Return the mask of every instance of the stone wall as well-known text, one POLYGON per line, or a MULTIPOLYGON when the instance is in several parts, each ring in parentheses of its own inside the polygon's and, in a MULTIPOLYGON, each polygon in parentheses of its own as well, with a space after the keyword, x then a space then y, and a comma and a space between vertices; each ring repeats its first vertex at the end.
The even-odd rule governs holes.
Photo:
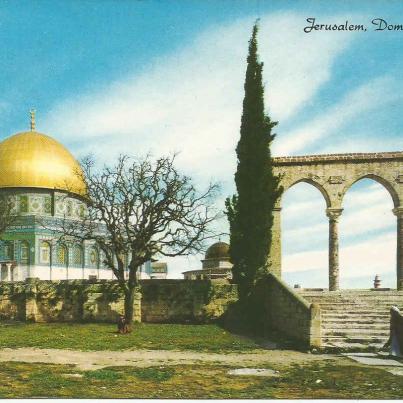
POLYGON ((148 322, 161 323, 165 322, 174 323, 184 323, 188 322, 199 323, 203 323, 211 321, 220 317, 226 310, 230 303, 237 300, 237 286, 226 281, 214 280, 144 280, 142 283, 142 322, 148 322))
MULTIPOLYGON (((0 319, 12 319, 33 321, 35 322, 78 321, 115 322, 123 311, 124 303, 123 296, 116 282, 103 280, 96 283, 81 280, 59 281, 43 281, 34 279, 23 282, 0 283, 0 319)), ((134 321, 141 321, 141 294, 138 294, 135 303, 134 321)))
POLYGON ((264 316, 262 320, 267 330, 275 330, 283 334, 303 347, 320 347, 321 341, 321 319, 319 306, 315 304, 311 304, 296 293, 274 274, 270 274, 258 283, 256 289, 256 294, 257 300, 263 307, 264 316))
MULTIPOLYGON (((104 280, 93 283, 87 280, 53 281, 44 281, 32 279, 25 282, 0 283, 0 319, 9 319, 26 320, 38 322, 77 322, 81 321, 98 322, 116 322, 118 317, 124 310, 124 299, 116 281, 110 281, 104 280)), ((225 311, 228 305, 237 298, 237 287, 226 282, 203 280, 197 281, 175 280, 146 280, 141 282, 141 291, 137 293, 134 309, 134 320, 139 321, 159 323, 169 322, 184 323, 205 323, 219 318, 225 311)))

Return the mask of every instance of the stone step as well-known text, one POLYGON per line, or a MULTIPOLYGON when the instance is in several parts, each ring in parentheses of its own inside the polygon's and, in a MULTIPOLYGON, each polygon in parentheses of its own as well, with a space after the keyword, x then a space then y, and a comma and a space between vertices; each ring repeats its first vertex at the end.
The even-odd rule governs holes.
POLYGON ((349 329, 347 328, 345 329, 322 329, 322 333, 324 337, 331 337, 335 336, 348 338, 349 337, 389 337, 389 330, 377 329, 359 329, 353 328, 349 329))
POLYGON ((363 296, 371 295, 369 296, 376 295, 392 295, 403 296, 403 291, 391 290, 380 291, 366 290, 353 290, 331 291, 312 291, 300 289, 295 291, 301 295, 314 297, 319 296, 329 296, 348 297, 358 295, 365 295, 363 296))
POLYGON ((342 339, 338 340, 336 340, 327 342, 323 342, 321 348, 324 349, 332 350, 333 349, 349 351, 363 351, 371 349, 374 350, 378 350, 383 347, 384 343, 383 342, 379 343, 355 343, 353 344, 346 342, 342 339))
POLYGON ((345 296, 340 297, 334 296, 309 296, 301 295, 301 297, 309 301, 320 301, 318 300, 325 301, 359 301, 357 300, 366 301, 374 301, 378 300, 385 301, 396 301, 398 302, 403 300, 403 295, 357 295, 345 297, 345 296))
POLYGON ((369 326, 374 325, 388 325, 389 327, 390 322, 389 317, 371 317, 359 316, 346 318, 342 317, 334 316, 322 316, 322 323, 335 326, 346 325, 355 324, 353 323, 361 324, 369 326))
POLYGON ((397 304, 392 304, 386 301, 372 301, 374 302, 366 301, 323 301, 313 302, 309 301, 309 302, 314 303, 321 306, 325 306, 344 307, 349 306, 353 307, 357 306, 374 307, 380 307, 384 308, 385 307, 392 307, 392 305, 402 306, 402 304, 401 303, 397 304))
POLYGON ((349 337, 343 336, 328 336, 326 335, 322 337, 322 341, 324 344, 328 344, 330 342, 338 341, 342 341, 343 343, 350 344, 355 346, 357 344, 379 344, 384 345, 388 339, 388 337, 382 336, 375 336, 377 337, 371 336, 347 336, 349 337))
POLYGON ((352 313, 330 312, 326 312, 322 311, 321 314, 322 320, 334 320, 339 322, 342 321, 347 321, 347 322, 351 321, 355 322, 360 319, 368 321, 389 322, 390 314, 381 312, 379 313, 371 313, 366 315, 360 314, 354 312, 352 313))
POLYGON ((367 329, 382 330, 389 331, 390 327, 389 323, 384 323, 380 322, 376 323, 360 322, 351 322, 347 323, 339 322, 322 322, 322 328, 325 329, 367 329))
POLYGON ((394 305, 403 310, 403 292, 391 291, 382 291, 377 292, 366 290, 356 290, 352 291, 332 292, 326 291, 322 292, 312 291, 300 292, 299 294, 309 302, 318 304, 321 310, 322 326, 322 348, 328 349, 355 350, 379 349, 385 344, 389 337, 390 327, 390 308, 394 305))
POLYGON ((339 299, 334 301, 330 300, 316 299, 318 300, 312 299, 307 299, 305 300, 312 304, 325 305, 333 305, 337 306, 346 305, 354 305, 377 306, 385 306, 389 307, 394 306, 403 307, 403 302, 401 299, 395 300, 381 300, 377 299, 369 300, 361 299, 345 301, 339 299))
POLYGON ((328 311, 351 312, 363 311, 372 312, 381 312, 390 313, 390 306, 371 305, 367 304, 340 305, 328 304, 318 304, 322 311, 328 311))
POLYGON ((337 316, 344 317, 342 316, 351 317, 358 317, 363 316, 371 318, 372 317, 381 317, 383 318, 390 317, 390 313, 389 310, 378 310, 358 309, 358 308, 354 310, 337 310, 325 309, 321 309, 321 313, 323 317, 328 316, 337 316))
POLYGON ((314 303, 321 306, 333 306, 337 307, 348 306, 357 306, 380 307, 389 309, 393 306, 397 306, 399 309, 403 308, 403 301, 376 301, 378 300, 370 301, 365 301, 359 300, 361 301, 308 301, 308 303, 314 303))
POLYGON ((369 318, 373 317, 388 318, 390 317, 390 313, 388 311, 382 310, 364 310, 360 309, 354 310, 333 310, 328 309, 324 310, 321 310, 322 317, 332 317, 330 316, 337 317, 369 317, 369 318))
POLYGON ((351 294, 322 294, 323 295, 315 294, 310 294, 298 293, 301 297, 309 299, 314 298, 328 299, 326 298, 334 299, 358 299, 356 298, 370 299, 374 298, 385 299, 389 298, 396 299, 403 299, 403 293, 396 294, 398 293, 379 293, 367 294, 363 293, 351 294))

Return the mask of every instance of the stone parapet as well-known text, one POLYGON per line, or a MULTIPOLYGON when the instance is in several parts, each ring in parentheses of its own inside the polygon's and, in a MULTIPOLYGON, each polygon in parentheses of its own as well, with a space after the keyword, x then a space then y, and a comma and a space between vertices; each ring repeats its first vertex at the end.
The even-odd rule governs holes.
POLYGON ((275 157, 272 159, 274 165, 281 165, 307 163, 315 163, 346 162, 360 162, 382 160, 403 160, 403 151, 396 151, 394 152, 363 153, 354 153, 332 154, 309 155, 301 156, 285 156, 275 157))
POLYGON ((256 293, 257 299, 264 308, 264 318, 261 319, 266 325, 267 330, 275 330, 288 337, 304 348, 320 347, 321 341, 321 311, 318 305, 310 303, 294 291, 289 286, 273 273, 269 273, 268 276, 260 281, 257 286, 256 293))

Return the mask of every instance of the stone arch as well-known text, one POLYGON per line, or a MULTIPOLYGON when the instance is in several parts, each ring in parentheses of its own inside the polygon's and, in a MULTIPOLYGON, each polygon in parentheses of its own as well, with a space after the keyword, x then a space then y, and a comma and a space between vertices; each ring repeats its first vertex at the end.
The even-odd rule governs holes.
POLYGON ((278 203, 278 207, 280 207, 282 198, 287 191, 291 188, 300 183, 306 183, 313 186, 320 191, 320 192, 324 198, 326 205, 327 208, 331 206, 331 200, 328 193, 324 187, 321 184, 310 178, 301 177, 301 178, 295 180, 287 184, 280 183, 281 186, 283 186, 283 192, 278 203))
POLYGON ((24 265, 29 265, 30 263, 30 246, 29 242, 24 240, 25 241, 21 241, 20 248, 20 263, 24 265))
POLYGON ((92 268, 99 268, 100 255, 97 247, 93 245, 92 247, 91 245, 88 251, 88 266, 92 268))
POLYGON ((14 242, 12 241, 7 241, 4 241, 2 246, 3 248, 3 258, 6 260, 14 260, 14 242))
POLYGON ((56 264, 63 267, 67 267, 68 265, 68 249, 66 245, 62 243, 58 243, 56 247, 56 264))
MULTIPOLYGON (((389 225, 393 224, 396 206, 399 206, 399 196, 392 183, 383 177, 372 173, 368 174, 362 174, 351 178, 344 188, 341 201, 341 205, 343 212, 343 216, 349 212, 352 213, 356 207, 355 213, 362 212, 362 209, 375 206, 386 202, 387 204, 383 210, 385 216, 381 215, 368 214, 362 217, 362 223, 360 225, 362 233, 358 236, 364 236, 374 229, 373 225, 368 224, 369 215, 378 221, 381 220, 385 225, 386 221, 388 225, 388 234, 393 236, 393 243, 395 243, 396 239, 393 233, 392 227, 389 225), (367 201, 367 190, 370 192, 370 190, 365 188, 359 190, 360 197, 359 202, 357 207, 355 202, 347 203, 347 197, 352 194, 354 185, 358 184, 364 179, 371 179, 366 183, 370 186, 378 183, 377 190, 382 189, 382 202, 367 201), (390 205, 391 201, 393 204, 393 210, 390 205)), ((370 284, 378 270, 371 271, 367 266, 365 272, 362 272, 362 276, 367 275, 366 284, 370 284), (369 277, 370 273, 372 277, 369 277)), ((339 275, 341 279, 348 271, 349 267, 349 263, 345 260, 343 265, 340 265, 340 271, 339 275)), ((347 245, 347 241, 340 242, 340 256, 342 251, 347 245)), ((348 231, 349 226, 344 225, 340 230, 340 235, 346 230, 348 231)), ((397 268, 397 288, 399 288, 399 271, 397 268)), ((389 261, 384 267, 390 269, 392 266, 389 261)), ((397 242, 399 238, 399 230, 397 233, 397 242)))
MULTIPOLYGON (((306 182, 318 188, 327 202, 326 214, 329 220, 329 290, 338 290, 339 261, 338 252, 338 221, 343 211, 342 204, 344 195, 352 185, 361 179, 367 178, 372 179, 381 184, 391 195, 394 206, 393 212, 397 219, 397 287, 403 290, 403 204, 403 151, 395 152, 332 154, 277 157, 273 158, 273 172, 280 177, 280 183, 284 188, 284 193, 293 185, 300 182, 306 182)), ((268 270, 281 277, 281 199, 279 199, 273 211, 272 243, 268 260, 268 270)))
POLYGON ((370 179, 380 184, 387 190, 391 197, 395 208, 399 207, 401 204, 398 193, 392 184, 386 179, 378 175, 371 173, 365 174, 356 177, 345 186, 341 197, 343 201, 346 194, 351 187, 356 183, 363 179, 370 179))
MULTIPOLYGON (((280 208, 277 214, 276 227, 274 237, 278 236, 277 240, 279 257, 276 264, 280 262, 281 256, 303 252, 312 252, 317 246, 316 241, 323 247, 327 242, 327 232, 324 226, 326 223, 326 211, 330 204, 330 198, 325 188, 317 182, 309 178, 301 178, 294 181, 288 186, 284 190, 280 208), (305 242, 311 236, 310 229, 318 225, 318 229, 315 233, 315 248, 313 248, 311 242, 305 242), (295 199, 296 194, 291 194, 294 187, 304 193, 298 194, 304 198, 299 198, 295 199), (295 220, 299 221, 303 215, 304 218, 304 226, 295 226, 295 220), (305 184, 305 186, 297 187, 301 184, 305 184), (293 208, 299 208, 294 211, 293 208), (297 230, 296 234, 293 230, 297 230), (306 243, 305 246, 300 245, 306 243)), ((301 270, 310 270, 317 262, 313 259, 306 259, 304 262, 298 261, 298 265, 301 270)), ((321 270, 319 276, 322 287, 326 271, 321 270)), ((321 260, 324 265, 328 264, 321 256, 321 260)))
POLYGON ((40 243, 39 258, 39 262, 40 264, 50 266, 51 264, 51 255, 52 247, 50 242, 43 239, 40 243))
POLYGON ((71 266, 80 268, 83 267, 84 261, 84 257, 83 248, 82 246, 78 244, 74 244, 71 249, 71 266))

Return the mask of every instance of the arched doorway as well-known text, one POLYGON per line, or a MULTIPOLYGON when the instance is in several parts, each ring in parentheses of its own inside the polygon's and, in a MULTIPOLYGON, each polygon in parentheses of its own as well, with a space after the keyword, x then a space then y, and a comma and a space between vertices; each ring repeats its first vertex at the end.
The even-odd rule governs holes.
POLYGON ((348 189, 343 198, 343 213, 340 218, 339 225, 340 286, 342 289, 359 288, 365 289, 372 288, 375 275, 379 275, 381 281, 381 287, 396 288, 396 217, 393 213, 394 202, 387 188, 376 178, 364 177, 355 182, 348 189))
POLYGON ((326 216, 327 201, 325 196, 313 183, 306 181, 299 181, 291 186, 284 192, 281 202, 281 248, 283 269, 282 274, 283 279, 292 287, 296 285, 303 287, 327 287, 328 283, 328 220, 326 216))

